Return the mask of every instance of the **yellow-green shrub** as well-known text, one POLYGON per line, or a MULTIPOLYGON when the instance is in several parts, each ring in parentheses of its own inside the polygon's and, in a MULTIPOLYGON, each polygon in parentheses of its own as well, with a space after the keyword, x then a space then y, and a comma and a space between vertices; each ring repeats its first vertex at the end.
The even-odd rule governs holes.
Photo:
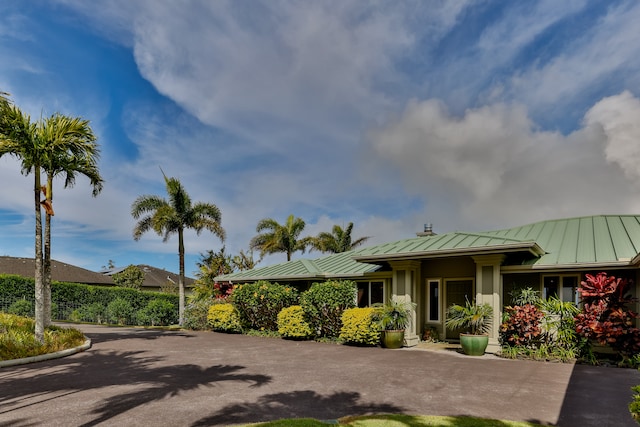
POLYGON ((280 311, 277 317, 278 331, 280 335, 286 338, 293 338, 300 339, 309 338, 314 334, 310 326, 305 320, 305 314, 301 306, 297 305, 284 308, 280 311))
POLYGON ((380 338, 380 332, 374 319, 375 309, 370 307, 363 308, 353 308, 345 310, 342 316, 342 326, 340 332, 339 338, 349 343, 368 345, 378 345, 380 338))
POLYGON ((224 303, 222 304, 214 304, 209 309, 207 319, 209 324, 214 331, 231 332, 241 332, 241 326, 239 317, 237 312, 233 305, 229 303, 224 303))

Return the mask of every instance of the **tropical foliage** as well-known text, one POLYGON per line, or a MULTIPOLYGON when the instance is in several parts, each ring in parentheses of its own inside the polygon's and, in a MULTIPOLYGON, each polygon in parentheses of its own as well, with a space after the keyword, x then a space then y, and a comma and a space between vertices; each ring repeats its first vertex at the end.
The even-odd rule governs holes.
POLYGON ((134 239, 138 241, 145 232, 152 230, 163 237, 163 242, 167 241, 171 235, 178 234, 179 274, 179 324, 182 325, 184 320, 185 296, 184 288, 185 266, 184 230, 189 229, 194 229, 198 235, 205 229, 209 231, 224 241, 225 237, 225 232, 221 225, 221 212, 215 204, 199 202, 192 204, 190 197, 178 179, 168 177, 163 173, 165 181, 168 200, 154 195, 146 195, 138 197, 132 205, 131 214, 138 222, 133 230, 134 239))
POLYGON ((266 218, 259 221, 255 231, 259 233, 250 242, 250 248, 259 250, 262 256, 269 254, 284 252, 287 256, 287 261, 291 260, 292 254, 298 251, 305 252, 308 246, 312 244, 313 238, 310 237, 300 238, 300 235, 304 229, 306 224, 302 219, 290 214, 285 223, 280 225, 276 220, 270 218, 266 218))
POLYGON ((7 154, 21 161, 21 170, 24 175, 34 174, 35 238, 35 336, 40 343, 44 340, 44 328, 49 324, 51 315, 50 290, 50 218, 53 214, 52 199, 53 178, 59 174, 65 174, 65 186, 73 185, 77 173, 88 176, 94 188, 94 196, 102 187, 102 180, 99 175, 97 165, 98 149, 95 143, 95 137, 87 121, 55 114, 46 119, 33 122, 28 114, 23 113, 18 107, 10 103, 3 92, 0 96, 0 157, 7 154), (42 227, 42 206, 48 216, 44 237, 42 227), (42 186, 42 171, 47 173, 47 186, 42 186), (41 200, 41 192, 44 192, 45 199, 41 200), (43 248, 43 236, 46 242, 43 248))
POLYGON ((384 304, 379 303, 374 305, 375 310, 375 317, 379 330, 385 331, 404 330, 409 326, 412 313, 415 308, 416 304, 410 302, 391 299, 388 303, 384 304))
POLYGON ((583 308, 582 312, 576 315, 576 330, 578 334, 588 339, 593 339, 603 345, 608 345, 626 359, 640 352, 640 330, 634 326, 634 322, 638 315, 629 308, 637 301, 629 294, 630 288, 628 280, 607 275, 605 272, 594 275, 586 274, 586 280, 582 281, 578 290, 582 296, 583 308))
POLYGON ((464 306, 456 304, 451 305, 447 310, 446 327, 452 330, 458 329, 462 329, 473 335, 477 335, 489 333, 491 329, 493 317, 493 308, 488 303, 478 304, 472 304, 467 300, 464 306))
POLYGON ((366 242, 371 237, 362 237, 353 241, 351 235, 353 228, 353 224, 351 221, 345 229, 344 229, 338 225, 334 225, 331 233, 325 232, 319 233, 312 241, 312 246, 313 248, 322 252, 339 253, 350 251, 366 242))

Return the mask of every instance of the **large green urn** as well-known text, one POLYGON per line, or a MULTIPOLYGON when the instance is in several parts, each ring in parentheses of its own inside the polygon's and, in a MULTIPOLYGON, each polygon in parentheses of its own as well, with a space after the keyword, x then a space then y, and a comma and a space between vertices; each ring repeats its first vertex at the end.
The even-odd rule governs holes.
POLYGON ((404 341, 404 330, 386 330, 381 332, 381 343, 384 348, 393 349, 397 349, 403 347, 404 341))
POLYGON ((463 351, 466 355, 475 356, 483 356, 487 347, 489 339, 488 334, 475 335, 471 334, 464 334, 460 333, 460 343, 462 347, 463 351))

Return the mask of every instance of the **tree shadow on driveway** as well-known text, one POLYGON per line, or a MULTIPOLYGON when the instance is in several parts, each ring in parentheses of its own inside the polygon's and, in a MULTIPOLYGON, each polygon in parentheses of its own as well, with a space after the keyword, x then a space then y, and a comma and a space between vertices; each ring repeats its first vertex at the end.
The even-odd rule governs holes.
POLYGON ((356 392, 339 392, 324 396, 310 390, 302 390, 261 396, 257 402, 247 402, 230 405, 209 416, 198 421, 191 426, 195 427, 218 426, 269 421, 287 418, 314 418, 322 420, 331 420, 350 415, 361 415, 385 413, 403 413, 403 408, 392 404, 380 403, 360 402, 361 394, 356 392))
POLYGON ((90 351, 73 358, 68 358, 42 364, 29 365, 21 368, 0 372, 0 418, 14 417, 15 421, 25 422, 25 415, 31 415, 32 411, 46 411, 47 405, 55 405, 55 400, 71 394, 94 390, 93 397, 100 389, 116 386, 127 386, 127 392, 106 397, 90 412, 97 418, 83 424, 88 426, 99 424, 138 406, 201 387, 211 387, 223 381, 236 381, 248 383, 250 387, 259 387, 272 381, 270 376, 241 373, 245 366, 235 365, 219 365, 204 367, 192 364, 172 365, 163 364, 164 357, 149 357, 144 355, 145 351, 90 351))

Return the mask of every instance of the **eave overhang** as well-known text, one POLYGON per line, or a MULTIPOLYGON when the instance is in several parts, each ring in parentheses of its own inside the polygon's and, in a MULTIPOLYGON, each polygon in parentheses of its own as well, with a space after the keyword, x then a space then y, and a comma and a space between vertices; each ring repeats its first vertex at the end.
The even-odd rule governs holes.
POLYGON ((397 260, 406 260, 427 259, 449 257, 512 253, 517 252, 527 252, 536 257, 540 257, 546 253, 537 243, 533 242, 520 242, 486 246, 471 247, 447 249, 422 251, 398 253, 393 254, 383 253, 371 255, 357 255, 352 258, 358 262, 376 263, 397 260))

